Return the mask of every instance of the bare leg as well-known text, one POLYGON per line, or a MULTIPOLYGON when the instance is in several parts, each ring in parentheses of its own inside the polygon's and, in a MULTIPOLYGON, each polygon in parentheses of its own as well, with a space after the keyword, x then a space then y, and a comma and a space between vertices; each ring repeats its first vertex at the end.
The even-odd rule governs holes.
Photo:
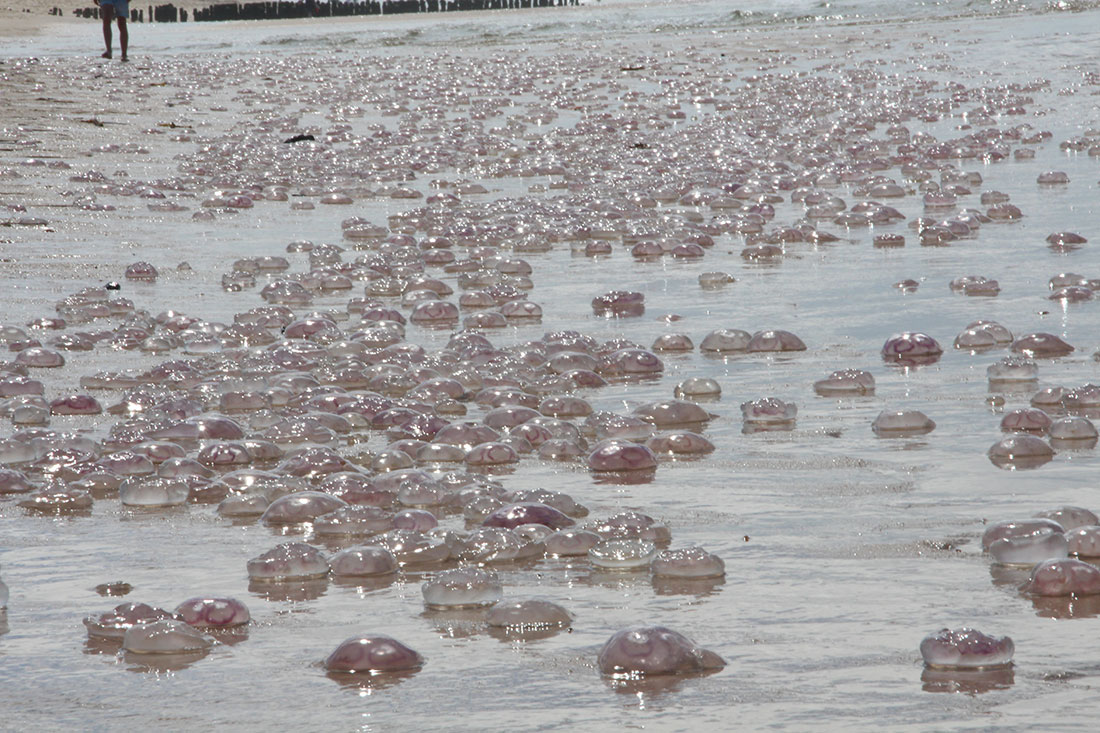
POLYGON ((129 59, 127 57, 128 43, 128 33, 127 20, 120 15, 117 20, 119 31, 121 54, 121 61, 125 62, 129 59))
POLYGON ((101 56, 104 58, 112 58, 112 35, 111 22, 114 17, 114 9, 112 5, 100 5, 100 11, 102 18, 103 30, 103 34, 106 47, 106 52, 101 56))

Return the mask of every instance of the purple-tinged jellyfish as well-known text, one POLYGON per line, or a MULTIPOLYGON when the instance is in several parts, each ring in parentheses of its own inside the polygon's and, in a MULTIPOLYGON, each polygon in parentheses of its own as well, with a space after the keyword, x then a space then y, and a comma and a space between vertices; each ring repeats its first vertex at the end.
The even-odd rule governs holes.
POLYGON ((694 425, 706 422, 715 416, 693 402, 677 400, 664 400, 657 402, 651 403, 640 406, 633 411, 634 415, 661 428, 683 425, 694 425))
POLYGON ((159 619, 132 625, 125 633, 122 640, 122 648, 128 652, 142 654, 177 654, 200 653, 210 648, 216 642, 213 638, 204 634, 189 624, 182 621, 171 619, 159 619))
POLYGON ((538 600, 499 602, 487 613, 486 622, 490 627, 503 628, 513 632, 536 632, 569 628, 572 624, 573 615, 560 605, 548 601, 538 600))
POLYGON ((977 670, 1011 666, 1015 643, 1008 637, 993 637, 971 628, 953 629, 944 628, 935 634, 927 636, 920 644, 920 651, 926 665, 930 667, 963 670, 977 670))
POLYGON ((1091 441, 1095 443, 1098 437, 1098 433, 1094 424, 1087 418, 1080 416, 1063 416, 1052 421, 1047 430, 1048 434, 1052 441, 1057 441, 1068 445, 1072 443, 1083 443, 1091 441))
POLYGON ((118 605, 110 611, 97 616, 88 616, 83 621, 90 637, 97 637, 121 640, 128 629, 138 624, 164 619, 169 619, 173 616, 167 611, 141 603, 130 602, 118 605))
POLYGON ((430 608, 453 608, 490 606, 500 601, 503 596, 503 587, 496 573, 473 567, 462 567, 455 569, 442 571, 422 585, 422 593, 426 605, 430 608))
POLYGON ((287 495, 274 500, 263 513, 261 520, 266 524, 294 524, 312 521, 321 516, 348 506, 346 502, 336 497, 326 493, 315 491, 304 491, 287 495))
POLYGON ((444 562, 451 556, 451 551, 447 544, 440 538, 410 530, 395 530, 368 539, 365 544, 384 548, 390 552, 401 566, 412 565, 425 565, 444 562))
POLYGON ((774 397, 766 397, 742 403, 740 407, 746 428, 752 427, 773 428, 787 428, 792 427, 797 415, 797 406, 774 397))
POLYGON ((799 337, 789 331, 781 330, 764 330, 755 332, 751 337, 747 345, 748 352, 770 352, 805 351, 807 347, 799 337))
POLYGON ((642 315, 645 309, 643 294, 638 292, 615 290, 593 298, 591 302, 592 308, 595 315, 614 317, 634 317, 642 315))
POLYGON ((330 570, 329 563, 320 550, 304 543, 293 542, 282 544, 248 561, 247 570, 251 581, 282 582, 326 577, 330 570))
POLYGON ((1007 413, 1002 417, 1000 428, 1002 432, 1024 432, 1039 435, 1045 435, 1053 421, 1045 411, 1034 408, 1020 408, 1007 413))
POLYGON ((643 445, 621 440, 607 440, 599 442, 588 455, 587 462, 589 469, 593 471, 602 472, 641 471, 655 469, 657 465, 656 457, 650 449, 643 445))
POLYGON ((175 614, 178 618, 194 627, 218 629, 235 627, 249 623, 251 616, 246 606, 237 599, 225 597, 196 597, 187 600, 178 605, 175 610, 175 614))
POLYGON ((503 506, 486 517, 482 524, 487 527, 499 527, 511 529, 524 524, 541 524, 556 530, 575 525, 575 521, 557 509, 542 503, 532 502, 523 502, 503 506))
POLYGON ((1050 529, 1044 529, 1027 535, 1001 538, 990 543, 988 551, 994 561, 1008 565, 1020 565, 1031 566, 1045 559, 1066 557, 1068 553, 1068 542, 1063 532, 1050 529))
POLYGON ((1100 525, 1094 524, 1076 527, 1066 532, 1068 554, 1072 556, 1094 558, 1100 557, 1100 525))
POLYGON ((341 551, 334 556, 331 561, 331 567, 334 575, 348 577, 367 577, 392 574, 400 568, 396 559, 386 548, 370 546, 355 546, 341 551))
POLYGON ((981 541, 983 551, 988 551, 990 547, 995 541, 1006 538, 1020 538, 1040 534, 1051 531, 1056 532, 1064 532, 1065 528, 1055 520, 1046 518, 1033 518, 1033 519, 1001 521, 991 525, 984 531, 981 541))
POLYGON ((424 664, 424 658, 418 653, 391 637, 380 635, 367 635, 349 638, 340 644, 327 658, 324 663, 326 669, 331 673, 376 675, 417 669, 424 664))
POLYGON ((991 461, 999 467, 1009 469, 1034 468, 1042 465, 1052 460, 1054 453, 1050 445, 1037 436, 1024 433, 1014 433, 1006 436, 991 447, 988 452, 991 461))
POLYGON ((753 336, 746 331, 735 329, 718 329, 707 334, 699 345, 702 352, 723 353, 746 351, 753 336))
POLYGON ((703 436, 691 431, 675 431, 658 434, 646 441, 646 446, 656 455, 701 455, 713 452, 715 448, 714 444, 703 436))
POLYGON ((1068 355, 1074 351, 1074 347, 1054 334, 1039 332, 1024 335, 1013 342, 1010 348, 1015 353, 1021 353, 1033 358, 1054 358, 1068 355))
POLYGON ((1021 591, 1039 596, 1052 597, 1073 596, 1078 597, 1096 595, 1100 594, 1100 568, 1081 560, 1066 558, 1056 558, 1039 562, 1032 570, 1028 581, 1019 587, 1021 591))
POLYGON ((927 434, 935 429, 936 424, 921 411, 913 410, 883 410, 875 419, 872 424, 872 429, 875 434, 881 437, 903 437, 927 434))
POLYGON ((594 532, 578 529, 570 529, 568 530, 560 530, 548 536, 544 541, 546 555, 552 557, 565 557, 586 556, 591 549, 603 541, 602 537, 594 532))
POLYGON ((700 673, 725 667, 725 661, 714 652, 701 648, 686 636, 662 626, 643 627, 639 626, 617 631, 605 644, 597 657, 597 666, 603 675, 633 677, 649 675, 671 675, 700 673))
POLYGON ((706 400, 707 399, 717 399, 721 394, 721 387, 717 381, 713 379, 704 377, 691 377, 679 383, 675 389, 674 395, 678 398, 686 398, 706 400))
POLYGON ((884 344, 881 351, 884 361, 893 362, 906 366, 935 363, 942 354, 942 348, 936 340, 926 334, 917 332, 904 332, 891 336, 884 344))
POLYGON ((822 396, 860 396, 873 395, 875 391, 875 381, 873 375, 864 370, 856 369, 844 369, 833 372, 825 378, 814 382, 813 387, 815 392, 822 396))
POLYGON ((1067 530, 1083 526, 1087 526, 1100 524, 1100 517, 1095 513, 1083 507, 1071 506, 1065 506, 1054 509, 1046 510, 1035 513, 1035 518, 1048 519, 1058 523, 1067 530))

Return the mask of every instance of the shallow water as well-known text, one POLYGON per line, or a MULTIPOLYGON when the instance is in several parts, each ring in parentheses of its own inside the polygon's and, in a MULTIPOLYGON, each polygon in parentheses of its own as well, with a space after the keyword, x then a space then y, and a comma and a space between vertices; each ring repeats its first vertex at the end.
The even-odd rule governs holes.
MULTIPOLYGON (((545 597, 575 613, 573 631, 526 643, 500 641, 471 613, 424 611, 417 573, 371 588, 328 581, 284 588, 249 585, 244 562, 287 538, 261 524, 230 524, 205 505, 141 512, 101 499, 87 517, 38 517, 0 500, 0 572, 12 591, 0 653, 2 727, 285 726, 374 730, 481 730, 508 720, 517 729, 642 727, 667 730, 847 727, 856 730, 1034 729, 1090 729, 1099 662, 1093 638, 1100 609, 1086 598, 1064 606, 1034 603, 1015 589, 1027 572, 991 567, 978 542, 984 523, 1070 503, 1100 510, 1096 450, 1062 451, 1038 470, 1002 471, 987 459, 1003 411, 1026 406, 1030 393, 1007 394, 993 407, 984 369, 1008 352, 962 353, 948 348, 956 333, 978 317, 997 320, 1017 334, 1049 330, 1078 347, 1071 357, 1040 361, 1040 386, 1097 382, 1098 305, 1048 302, 1048 278, 1065 270, 1096 277, 1098 158, 1059 151, 1059 143, 1096 125, 1097 11, 986 16, 986 6, 947 4, 950 11, 983 15, 969 25, 895 17, 894 3, 867 4, 809 24, 800 6, 778 28, 717 15, 718 3, 700 3, 699 17, 666 30, 673 5, 621 3, 544 12, 479 14, 478 18, 356 20, 329 26, 137 27, 136 63, 126 70, 96 65, 85 79, 75 73, 82 35, 27 41, 13 53, 40 56, 40 63, 4 61, 2 89, 21 101, 0 114, 0 166, 22 176, 0 179, 0 201, 49 220, 48 228, 0 227, 5 324, 52 314, 54 301, 82 287, 120 279, 128 263, 147 259, 163 272, 156 285, 123 283, 122 295, 154 314, 169 307, 222 323, 261 302, 256 292, 223 293, 219 279, 237 257, 282 254, 292 239, 340 242, 340 220, 357 214, 377 223, 422 203, 377 198, 301 212, 275 201, 205 223, 189 218, 212 188, 174 197, 193 211, 155 216, 135 197, 96 195, 116 212, 84 212, 72 207, 68 175, 92 169, 143 180, 171 176, 200 156, 200 147, 247 131, 263 106, 240 92, 274 79, 300 85, 301 127, 330 125, 327 95, 362 94, 417 75, 418 63, 469 84, 476 66, 517 53, 569 70, 579 104, 527 132, 540 138, 623 103, 582 86, 610 77, 646 98, 693 78, 744 104, 752 98, 749 77, 786 78, 805 91, 850 67, 876 74, 874 94, 905 89, 918 78, 983 87, 1048 79, 1023 115, 994 118, 1000 128, 1025 123, 1052 133, 1031 159, 957 163, 985 179, 962 204, 977 207, 979 190, 1007 191, 1026 218, 985 224, 976 238, 925 248, 905 223, 856 231, 821 222, 840 242, 792 245, 779 265, 748 264, 740 256, 742 238, 724 234, 700 261, 636 262, 621 244, 603 260, 571 255, 566 242, 543 254, 519 254, 534 266, 532 298, 546 310, 541 323, 486 333, 498 346, 519 343, 573 327, 602 339, 622 335, 646 346, 662 332, 687 332, 697 344, 713 328, 787 328, 803 338, 809 351, 787 355, 665 355, 662 379, 583 393, 596 409, 623 411, 663 398, 686 376, 713 376, 724 388, 705 433, 718 449, 700 460, 662 463, 652 483, 620 484, 598 479, 584 468, 527 459, 499 479, 509 488, 545 487, 569 493, 598 517, 629 507, 667 521, 676 547, 699 544, 726 559, 725 580, 684 587, 558 560, 498 569, 508 598, 545 597), (246 639, 175 671, 90 648, 80 620, 125 600, 97 596, 94 585, 119 578, 134 585, 130 599, 169 608, 195 594, 225 594, 244 599, 255 618, 246 639), (718 674, 621 687, 600 678, 594 664, 598 647, 619 627, 665 623, 725 657, 729 665, 718 674), (998 689, 944 695, 922 679, 919 639, 942 627, 965 625, 1014 637, 1017 666, 998 689), (380 689, 351 688, 326 677, 319 663, 346 636, 369 631, 395 636, 428 658, 422 671, 380 689), (935 365, 906 369, 883 364, 878 351, 889 334, 925 330, 947 349, 935 365), (743 434, 738 404, 768 394, 797 403, 798 422, 792 431, 743 434), (842 400, 815 396, 811 382, 846 366, 867 369, 877 378, 876 396, 842 400), (920 409, 938 423, 934 432, 914 438, 875 438, 869 423, 884 408, 920 409), (647 313, 639 318, 610 320, 594 317, 588 301, 614 287, 645 292, 647 313), (949 280, 970 273, 995 278, 1003 288, 996 298, 964 297, 948 289, 949 280), (1055 254, 1043 238, 1066 229, 1093 240, 1075 252, 1055 254), (171 121, 196 130, 190 142, 138 132, 171 121), (696 278, 711 269, 728 271, 738 281, 714 292, 700 289, 696 278), (871 236, 886 231, 905 235, 905 248, 874 249, 871 236), (29 156, 69 161, 71 172, 18 165, 29 156), (110 141, 143 145, 149 153, 89 153, 110 141), (1047 169, 1067 172, 1070 185, 1041 188, 1035 178, 1047 169), (905 277, 922 283, 908 296, 892 286, 905 277)), ((627 142, 695 142, 691 130, 722 130, 732 147, 756 144, 731 114, 692 104, 684 86, 685 119, 643 128, 627 142)), ((428 194, 432 178, 480 180, 491 191, 481 200, 555 200, 551 177, 480 178, 473 168, 420 175, 411 185, 428 194)), ((48 396, 76 389, 79 376, 106 369, 147 368, 166 358, 98 349, 45 376, 48 396)), ((955 137, 971 101, 938 122, 905 121, 910 130, 955 137)), ((111 420, 54 417, 50 427, 104 433, 111 420)), ((408 340, 438 349, 451 334, 408 325, 408 340)), ((398 125, 369 102, 352 128, 398 125)), ((537 101, 527 92, 483 125, 500 125, 537 101)), ((888 202, 912 219, 924 214, 918 193, 888 202)), ((789 224, 803 214, 786 196, 772 224, 789 224)), ((348 296, 324 296, 308 310, 344 306, 348 296)), ((843 184, 832 191, 852 204, 862 199, 843 184)), ((308 269, 304 255, 289 255, 294 272, 308 269)), ((365 447, 379 450, 387 439, 373 433, 365 447)))

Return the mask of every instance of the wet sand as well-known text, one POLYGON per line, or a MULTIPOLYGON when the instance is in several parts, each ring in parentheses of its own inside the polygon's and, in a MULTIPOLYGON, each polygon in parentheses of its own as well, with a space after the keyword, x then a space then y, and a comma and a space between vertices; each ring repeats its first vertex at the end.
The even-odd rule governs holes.
MULTIPOLYGON (((261 304, 257 289, 226 293, 220 279, 240 257, 287 255, 295 272, 309 269, 305 257, 284 251, 293 240, 342 243, 340 220, 359 215, 379 225, 425 202, 370 195, 345 206, 321 205, 313 172, 286 202, 264 201, 237 213, 215 206, 213 222, 192 219, 216 189, 217 172, 167 196, 187 210, 153 213, 139 196, 102 192, 102 182, 70 179, 96 170, 112 185, 171 178, 202 164, 204 146, 250 145, 260 117, 295 116, 298 122, 258 137, 273 147, 296 131, 397 126, 409 113, 385 114, 395 83, 416 84, 419 61, 434 74, 455 75, 491 58, 540 58, 569 72, 547 82, 576 84, 575 103, 546 124, 534 113, 512 140, 526 145, 600 116, 600 93, 619 115, 637 98, 655 104, 623 144, 692 143, 725 128, 732 145, 752 146, 733 111, 693 104, 685 79, 701 80, 693 94, 745 102, 753 78, 823 81, 846 69, 866 70, 867 93, 897 92, 915 78, 987 88, 1052 80, 1027 91, 1026 115, 995 114, 998 128, 1027 123, 1052 133, 1029 159, 951 161, 985 178, 961 204, 976 207, 979 190, 1005 190, 1026 215, 1019 222, 984 224, 978 236, 943 247, 921 247, 905 222, 855 230, 820 221, 840 242, 790 245, 780 263, 755 264, 740 257, 745 237, 724 233, 701 260, 635 261, 619 240, 607 259, 578 256, 561 240, 549 252, 511 254, 531 261, 542 323, 484 332, 495 344, 512 345, 571 327, 605 340, 623 335, 646 347, 661 333, 688 332, 697 343, 713 328, 789 328, 807 342, 807 352, 775 355, 666 355, 662 378, 582 393, 596 408, 623 412, 668 397, 689 375, 714 377, 724 388, 705 433, 718 449, 700 460, 663 462, 651 483, 614 483, 577 466, 526 458, 498 479, 509 489, 545 487, 569 493, 599 517, 630 507, 669 523, 675 548, 698 543, 726 559, 726 579, 686 586, 561 560, 499 568, 508 598, 544 597, 575 612, 573 631, 530 643, 498 640, 476 615, 424 610, 418 572, 375 586, 325 581, 280 588, 249 585, 244 562, 294 534, 219 518, 210 505, 142 512, 103 498, 87 516, 38 517, 0 499, 0 574, 13 590, 0 647, 6 727, 286 726, 370 729, 481 730, 506 720, 519 729, 644 726, 654 730, 845 727, 854 730, 1032 730, 1037 719, 1051 730, 1090 729, 1096 674, 1098 612, 1089 599, 1046 603, 1018 593, 1027 571, 992 566, 977 542, 986 523, 1071 503, 1100 510, 1094 449, 1065 450, 1035 471, 1002 471, 985 457, 1004 411, 1025 406, 1031 394, 991 392, 984 369, 1008 353, 952 351, 951 341, 972 319, 993 318, 1019 333, 1053 331, 1079 348, 1071 357, 1040 361, 1041 385, 1094 383, 1100 319, 1095 304, 1046 301, 1048 277, 1067 270, 1095 277, 1097 158, 1058 149, 1094 125, 1095 60, 1080 56, 1100 39, 1079 29, 1096 14, 1005 17, 962 29, 951 22, 867 23, 570 38, 560 29, 528 42, 519 15, 479 34, 471 21, 447 19, 447 27, 390 20, 384 36, 402 41, 366 49, 343 37, 378 32, 353 20, 305 35, 261 23, 203 28, 201 38, 138 25, 138 38, 227 45, 203 58, 144 51, 128 66, 71 55, 87 33, 89 53, 98 47, 97 28, 60 24, 58 52, 0 64, 0 205, 0 243, 5 324, 24 325, 79 288, 120 280, 123 295, 153 314, 172 308, 216 322, 261 304), (125 600, 99 597, 92 587, 119 578, 134 585, 133 599, 168 608, 198 593, 233 595, 247 602, 255 619, 246 639, 175 670, 89 644, 80 620, 125 600), (724 656, 729 665, 717 674, 619 686, 595 672, 597 648, 617 629, 636 623, 667 623, 724 656), (924 634, 963 624, 1016 639, 1016 667, 994 680, 936 679, 923 670, 917 648, 924 634), (424 670, 387 686, 345 686, 326 677, 319 663, 344 637, 366 631, 393 634, 428 658, 424 670), (883 364, 878 351, 890 333, 926 330, 948 351, 934 366, 906 369, 883 364), (745 434, 738 404, 772 393, 799 405, 794 430, 745 434), (937 421, 936 431, 920 437, 876 439, 869 424, 886 407, 920 409, 937 421), (869 369, 877 380, 876 396, 842 400, 815 396, 811 382, 844 367, 869 369), (645 292, 645 316, 610 320, 592 316, 590 299, 615 287, 645 292), (1003 289, 995 299, 952 294, 949 280, 968 273, 994 277, 1003 289), (1043 238, 1066 229, 1092 240, 1077 251, 1052 251, 1043 238), (156 284, 126 282, 123 270, 141 259, 162 272, 156 284), (728 270, 738 281, 720 290, 701 290, 698 276, 728 270), (1066 170, 1071 184, 1055 189, 1035 185, 1043 170, 1066 170), (906 236, 901 249, 875 249, 871 237, 886 231, 906 236), (674 117, 661 89, 681 89, 683 118, 674 117), (359 118, 329 107, 356 97, 366 112, 359 118), (921 281, 916 294, 902 295, 892 285, 907 276, 921 281), (317 203, 311 212, 289 208, 294 200, 317 203)), ((560 195, 555 175, 485 176, 445 169, 421 173, 407 184, 429 196, 431 179, 480 180, 490 192, 470 201, 517 212, 560 195)), ((148 369, 167 357, 99 348, 69 355, 65 369, 35 371, 49 397, 78 389, 79 377, 103 370, 148 369)), ((932 122, 910 119, 903 124, 947 138, 983 128, 977 95, 932 122)), ((57 416, 50 426, 103 438, 113 419, 57 416)), ((535 86, 484 124, 490 127, 543 107, 535 86)), ((451 333, 408 326, 408 340, 438 350, 451 333)), ((910 220, 925 214, 914 182, 896 205, 910 220)), ((786 192, 773 224, 790 224, 803 214, 786 192)), ((374 432, 345 453, 382 449, 388 439, 374 432)), ((307 309, 343 308, 349 296, 328 294, 307 309)), ((862 199, 843 184, 832 190, 851 204, 862 199)), ((121 393, 96 393, 106 405, 121 393)))

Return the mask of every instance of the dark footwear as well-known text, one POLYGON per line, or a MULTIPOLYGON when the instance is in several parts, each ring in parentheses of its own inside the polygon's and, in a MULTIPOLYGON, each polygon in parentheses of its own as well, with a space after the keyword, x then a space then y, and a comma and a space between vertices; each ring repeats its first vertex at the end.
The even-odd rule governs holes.
POLYGON ((111 51, 107 51, 102 54, 101 53, 101 58, 110 59, 112 58, 112 53, 111 51))

